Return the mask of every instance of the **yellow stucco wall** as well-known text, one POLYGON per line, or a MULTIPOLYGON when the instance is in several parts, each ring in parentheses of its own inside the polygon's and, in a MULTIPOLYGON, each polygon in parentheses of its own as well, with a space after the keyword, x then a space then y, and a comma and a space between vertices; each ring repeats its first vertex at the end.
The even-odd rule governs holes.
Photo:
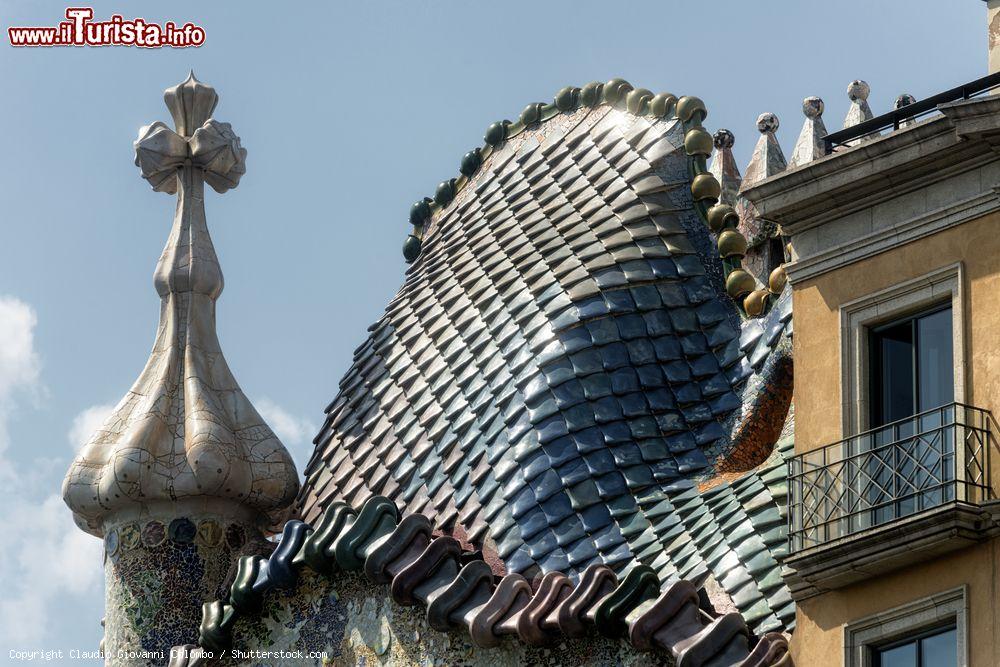
POLYGON ((840 666, 844 664, 844 625, 849 622, 963 585, 968 585, 968 610, 967 617, 969 664, 973 667, 997 667, 1000 663, 1000 611, 996 602, 1000 597, 1000 540, 995 540, 937 559, 802 601, 797 608, 796 625, 791 644, 793 658, 797 667, 821 667, 840 666))
MULTIPOLYGON (((838 441, 842 435, 840 305, 958 262, 963 264, 966 357, 965 402, 991 411, 995 417, 1000 417, 1000 214, 991 214, 793 286, 795 385, 795 446, 798 453, 838 441)), ((969 587, 970 663, 974 667, 998 667, 1000 657, 1000 539, 804 601, 799 607, 792 645, 796 664, 810 666, 843 665, 844 623, 966 583, 969 587)), ((992 477, 995 490, 1000 482, 1000 456, 994 448, 992 477)))
POLYGON ((835 442, 842 437, 840 305, 921 276, 939 268, 962 262, 964 269, 966 368, 966 402, 992 411, 996 418, 1000 413, 1000 213, 995 213, 919 240, 793 286, 795 385, 794 399, 796 407, 795 440, 796 452, 802 452, 835 442))

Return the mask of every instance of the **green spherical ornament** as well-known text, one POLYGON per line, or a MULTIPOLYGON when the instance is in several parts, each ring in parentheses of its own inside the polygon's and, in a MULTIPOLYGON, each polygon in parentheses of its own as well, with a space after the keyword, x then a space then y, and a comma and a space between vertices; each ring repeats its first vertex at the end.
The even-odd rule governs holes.
POLYGON ((450 179, 440 183, 435 193, 434 201, 441 206, 445 206, 453 200, 456 194, 455 179, 450 179))
POLYGON ((566 86, 557 93, 554 99, 554 103, 559 111, 566 112, 574 110, 577 105, 579 97, 580 89, 572 86, 566 86))
POLYGON ((613 78, 604 85, 603 92, 603 101, 609 104, 613 105, 624 99, 625 95, 633 89, 630 83, 621 78, 613 78))
POLYGON ((509 120, 504 120, 493 123, 489 126, 485 134, 484 139, 485 143, 491 146, 496 146, 504 141, 507 137, 507 129, 510 124, 509 120))
POLYGON ((594 107, 601 103, 604 84, 595 81, 587 84, 581 89, 579 97, 581 104, 588 107, 594 107))
POLYGON ((429 205, 431 200, 425 198, 414 203, 411 207, 409 216, 409 220, 412 225, 417 226, 424 224, 431 215, 430 207, 429 205))
POLYGON ((477 147, 465 154, 461 160, 460 173, 467 177, 472 177, 478 170, 482 163, 481 149, 477 147))
POLYGON ((543 103, 533 103, 528 105, 527 105, 520 115, 520 121, 525 127, 540 122, 541 118, 541 110, 544 105, 543 103))
POLYGON ((406 262, 409 263, 413 262, 419 255, 421 251, 421 240, 417 237, 413 235, 408 235, 403 245, 403 255, 406 262))

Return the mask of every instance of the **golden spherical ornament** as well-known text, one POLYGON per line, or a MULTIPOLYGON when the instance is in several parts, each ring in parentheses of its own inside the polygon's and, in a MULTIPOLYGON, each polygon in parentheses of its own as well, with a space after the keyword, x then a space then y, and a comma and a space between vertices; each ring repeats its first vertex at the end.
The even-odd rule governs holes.
POLYGON ((721 193, 721 186, 716 178, 710 173, 698 174, 692 181, 691 190, 693 197, 697 200, 718 200, 721 193))
POLYGON ((718 233, 725 227, 734 227, 738 225, 739 221, 739 217, 731 205, 725 204, 716 204, 709 209, 707 213, 707 220, 709 227, 713 232, 718 233))
POLYGON ((738 299, 751 292, 756 288, 756 281, 749 273, 742 269, 735 269, 729 273, 726 279, 726 291, 732 299, 738 299))
POLYGON ((738 231, 734 229, 725 229, 719 235, 717 241, 720 256, 724 258, 735 257, 743 257, 746 253, 748 244, 746 238, 738 231))
POLYGON ((745 297, 743 304, 744 310, 749 317, 758 317, 763 313, 767 302, 768 294, 766 289, 755 290, 745 297))
POLYGON ((684 142, 686 153, 690 156, 703 156, 708 157, 712 152, 714 145, 713 139, 711 135, 703 129, 697 128, 686 133, 684 142))
POLYGON ((784 266, 779 266, 770 273, 768 280, 768 288, 771 293, 776 294, 780 294, 784 289, 787 282, 787 274, 784 266))
POLYGON ((648 111, 648 103, 653 97, 653 93, 647 89, 641 88, 629 91, 625 96, 626 102, 626 107, 629 112, 636 115, 642 115, 648 111))
POLYGON ((649 104, 649 108, 650 114, 658 118, 666 117, 675 107, 677 100, 675 96, 669 93, 660 93, 653 97, 649 104))
POLYGON ((685 96, 678 100, 676 108, 677 117, 682 121, 687 122, 698 116, 697 121, 703 121, 707 116, 707 110, 703 101, 697 97, 691 96, 685 96))

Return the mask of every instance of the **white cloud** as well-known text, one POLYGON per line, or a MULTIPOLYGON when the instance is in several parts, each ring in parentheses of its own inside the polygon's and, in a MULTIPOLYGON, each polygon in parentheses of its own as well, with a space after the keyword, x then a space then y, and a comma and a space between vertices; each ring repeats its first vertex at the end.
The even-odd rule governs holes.
POLYGON ((74 419, 67 436, 75 452, 83 447, 96 430, 101 427, 116 406, 109 404, 101 404, 89 407, 80 412, 74 419))
POLYGON ((37 323, 37 318, 32 308, 24 302, 10 296, 0 296, 0 401, 8 401, 15 390, 31 388, 38 382, 40 371, 39 359, 34 349, 34 328, 37 323))
POLYGON ((318 430, 315 424, 308 419, 295 416, 271 400, 265 397, 252 401, 265 421, 271 428, 289 451, 299 471, 302 472, 312 453, 312 439, 318 430))
MULTIPOLYGON (((0 578, 5 592, 0 601, 0 648, 41 648, 43 643, 58 640, 58 626, 53 623, 70 596, 99 595, 102 542, 77 529, 58 491, 60 477, 68 461, 49 458, 37 458, 26 464, 16 464, 5 456, 11 442, 8 423, 24 398, 35 398, 43 394, 40 378, 41 366, 34 339, 37 316, 29 305, 13 297, 0 296, 0 474, 5 492, 0 507, 0 523, 5 529, 6 556, 0 559, 0 578)), ((17 443, 28 451, 32 443, 17 443)))
POLYGON ((34 348, 34 328, 38 320, 33 309, 24 302, 10 296, 0 296, 0 478, 9 478, 12 471, 4 456, 10 444, 8 423, 15 408, 15 398, 20 395, 37 395, 39 391, 40 363, 34 348))
MULTIPOLYGON (((6 495, 0 518, 6 529, 8 556, 0 560, 0 580, 5 581, 6 593, 0 600, 0 645, 4 648, 40 649, 57 639, 59 610, 69 596, 99 596, 102 578, 102 542, 75 526, 70 512, 59 494, 52 493, 39 503, 22 500, 20 494, 6 495)), ((89 618, 72 621, 97 623, 99 619, 89 618)))

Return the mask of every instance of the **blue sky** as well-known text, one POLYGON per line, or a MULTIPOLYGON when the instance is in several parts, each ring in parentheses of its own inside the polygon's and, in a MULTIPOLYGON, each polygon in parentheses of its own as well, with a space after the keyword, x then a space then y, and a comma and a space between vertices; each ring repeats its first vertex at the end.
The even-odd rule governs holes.
POLYGON ((151 277, 173 216, 173 198, 151 191, 132 162, 132 142, 140 125, 169 118, 161 91, 183 80, 189 68, 221 94, 215 117, 232 125, 248 151, 247 173, 237 190, 207 197, 208 219, 227 282, 218 310, 220 340, 237 379, 301 463, 353 350, 403 279, 402 247, 410 204, 456 173, 461 155, 478 144, 491 121, 515 117, 528 102, 550 100, 559 87, 619 76, 656 92, 699 95, 708 105, 710 130, 726 127, 735 132, 737 161, 744 167, 756 140, 755 118, 766 110, 780 116, 779 138, 788 156, 801 125, 801 98, 815 94, 825 99, 827 127, 838 130, 848 107, 845 88, 854 77, 869 81, 874 113, 885 112, 902 91, 921 98, 986 74, 985 4, 980 0, 753 0, 618 2, 303 2, 280 4, 225 2, 96 2, 96 19, 118 13, 159 23, 192 21, 206 28, 206 44, 198 49, 75 48, 13 49, 5 43, 8 25, 56 25, 67 5, 48 1, 0 0, 0 100, 3 157, 0 167, 0 483, 8 492, 0 517, 8 533, 0 564, 0 661, 9 660, 9 649, 96 649, 104 595, 99 541, 76 530, 57 495, 75 445, 138 376, 152 343, 159 308, 151 277))

